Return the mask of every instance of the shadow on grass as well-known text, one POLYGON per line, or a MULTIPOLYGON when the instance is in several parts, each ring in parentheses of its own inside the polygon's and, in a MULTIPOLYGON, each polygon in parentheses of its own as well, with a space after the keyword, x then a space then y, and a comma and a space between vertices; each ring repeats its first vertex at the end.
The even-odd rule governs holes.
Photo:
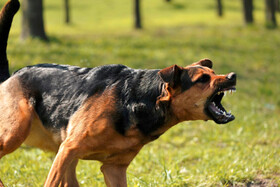
POLYGON ((177 10, 186 9, 186 5, 185 4, 177 3, 172 3, 172 7, 177 10))

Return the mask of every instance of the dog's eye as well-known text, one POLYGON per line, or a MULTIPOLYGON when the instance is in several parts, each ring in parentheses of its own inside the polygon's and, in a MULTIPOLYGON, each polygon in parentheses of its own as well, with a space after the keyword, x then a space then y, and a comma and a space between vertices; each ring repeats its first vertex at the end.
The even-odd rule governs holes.
POLYGON ((204 83, 208 82, 210 80, 210 76, 206 74, 202 75, 197 81, 197 82, 204 83))

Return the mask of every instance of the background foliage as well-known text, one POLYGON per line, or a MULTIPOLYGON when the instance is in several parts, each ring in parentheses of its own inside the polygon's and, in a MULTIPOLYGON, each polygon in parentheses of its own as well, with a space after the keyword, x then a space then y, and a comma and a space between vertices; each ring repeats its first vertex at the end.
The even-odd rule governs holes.
MULTIPOLYGON (((62 1, 45 0, 45 17, 46 29, 50 38, 50 42, 46 43, 36 40, 30 40, 23 42, 19 41, 20 25, 20 13, 16 15, 9 41, 8 54, 12 71, 28 65, 40 63, 55 63, 68 64, 91 67, 104 64, 124 64, 134 68, 161 68, 176 64, 184 66, 200 59, 207 57, 213 60, 215 72, 223 74, 234 71, 238 74, 237 93, 226 97, 223 102, 226 108, 230 108, 236 117, 235 121, 222 127, 212 122, 205 122, 201 121, 181 123, 170 130, 156 141, 145 146, 130 166, 128 170, 128 186, 239 186, 253 184, 269 186, 278 186, 280 182, 280 126, 279 122, 280 106, 280 88, 279 84, 280 76, 280 34, 279 29, 268 29, 264 27, 264 1, 255 1, 255 25, 245 26, 243 22, 241 1, 224 1, 224 18, 217 18, 215 1, 203 0, 197 1, 175 0, 170 3, 161 0, 143 1, 143 20, 146 28, 141 31, 132 30, 132 0, 107 0, 103 1, 95 0, 72 1, 72 24, 67 26, 63 24, 62 1)), ((0 160, 0 175, 3 182, 9 186, 42 186, 52 162, 53 154, 24 146, 13 153, 0 160)), ((104 186, 103 177, 99 170, 100 164, 94 161, 80 161, 77 169, 78 179, 82 186, 104 186)))

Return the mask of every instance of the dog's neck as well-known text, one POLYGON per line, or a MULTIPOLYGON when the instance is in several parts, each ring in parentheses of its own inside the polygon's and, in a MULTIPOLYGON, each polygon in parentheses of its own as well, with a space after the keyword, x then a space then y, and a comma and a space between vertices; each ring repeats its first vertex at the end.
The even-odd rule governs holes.
POLYGON ((153 85, 151 86, 147 86, 147 87, 154 97, 148 99, 152 101, 153 107, 151 107, 150 113, 153 114, 153 118, 150 124, 146 124, 144 125, 140 123, 138 126, 139 130, 152 141, 158 138, 159 137, 170 128, 179 123, 180 121, 173 113, 173 112, 170 106, 171 104, 171 98, 167 99, 165 99, 169 97, 167 90, 167 84, 162 81, 157 73, 156 72, 151 80, 148 84, 153 85))

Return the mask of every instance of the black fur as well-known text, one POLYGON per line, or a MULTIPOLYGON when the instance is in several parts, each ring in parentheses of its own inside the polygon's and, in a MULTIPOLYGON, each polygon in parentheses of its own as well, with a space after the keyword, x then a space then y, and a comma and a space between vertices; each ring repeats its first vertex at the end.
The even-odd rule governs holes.
POLYGON ((190 71, 192 70, 185 70, 181 73, 180 80, 181 88, 182 92, 187 90, 192 86, 193 86, 194 83, 192 82, 190 76, 188 75, 194 73, 190 71))
POLYGON ((162 93, 163 82, 158 74, 158 70, 135 70, 122 65, 110 65, 93 68, 81 68, 73 66, 67 66, 51 64, 43 64, 39 65, 26 67, 14 73, 21 81, 24 86, 30 90, 30 99, 35 100, 35 108, 44 126, 53 129, 66 128, 70 117, 85 102, 87 98, 97 94, 101 94, 106 90, 114 88, 117 100, 116 105, 116 112, 112 115, 115 122, 115 128, 119 133, 124 134, 131 124, 135 124, 146 135, 152 132, 158 128, 164 123, 166 115, 166 110, 164 106, 156 107, 156 103, 157 99, 162 93))

